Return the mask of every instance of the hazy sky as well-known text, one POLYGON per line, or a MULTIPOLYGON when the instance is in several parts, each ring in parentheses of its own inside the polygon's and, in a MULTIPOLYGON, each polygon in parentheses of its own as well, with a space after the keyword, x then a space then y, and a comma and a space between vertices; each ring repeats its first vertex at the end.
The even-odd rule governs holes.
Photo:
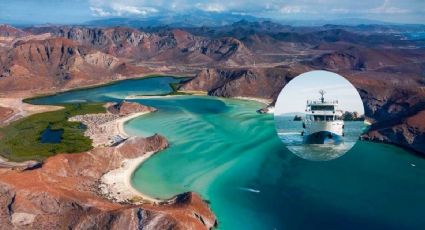
POLYGON ((319 100, 320 98, 319 90, 322 89, 326 91, 325 100, 338 100, 339 104, 339 108, 345 111, 356 111, 360 114, 364 114, 364 108, 360 97, 357 91, 349 81, 337 74, 326 71, 312 71, 300 75, 289 82, 281 92, 278 98, 275 109, 275 114, 277 115, 285 113, 304 112, 306 107, 306 100, 319 100))
POLYGON ((301 19, 305 20, 322 19, 361 18, 387 21, 401 23, 425 23, 425 0, 369 0, 365 1, 353 0, 229 0, 158 0, 152 1, 138 0, 15 0, 0 0, 0 22, 7 23, 79 23, 94 19, 109 17, 146 17, 170 13, 184 13, 194 9, 209 12, 224 12, 236 14, 246 14, 274 19, 301 19))

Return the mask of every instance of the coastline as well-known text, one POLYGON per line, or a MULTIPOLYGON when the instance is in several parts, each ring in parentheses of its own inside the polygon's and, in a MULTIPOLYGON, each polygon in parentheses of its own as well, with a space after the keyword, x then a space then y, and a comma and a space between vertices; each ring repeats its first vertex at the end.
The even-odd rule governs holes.
POLYGON ((133 187, 131 181, 132 176, 135 170, 145 161, 155 154, 157 152, 147 152, 142 156, 138 157, 129 159, 125 159, 121 162, 121 166, 115 169, 109 171, 102 176, 100 180, 101 183, 99 187, 102 194, 106 196, 107 198, 115 201, 120 203, 123 202, 129 202, 135 204, 139 204, 149 202, 149 203, 158 204, 164 200, 156 199, 142 193, 133 187))
POLYGON ((244 100, 255 101, 265 105, 268 106, 274 101, 270 99, 259 98, 253 97, 246 97, 239 96, 235 97, 232 97, 230 98, 244 100))
MULTIPOLYGON (((147 152, 142 156, 134 158, 129 158, 125 159, 121 162, 121 166, 106 173, 101 177, 101 183, 100 187, 103 194, 109 198, 118 202, 130 202, 136 204, 143 203, 147 201, 154 204, 158 204, 164 200, 162 200, 153 198, 145 194, 134 188, 131 182, 132 177, 135 171, 143 162, 147 160, 157 152, 147 152)), ((148 111, 144 112, 140 112, 134 113, 114 121, 113 122, 116 127, 117 133, 123 137, 127 139, 133 137, 126 133, 124 127, 125 123, 140 116, 150 113, 152 112, 148 111)))
POLYGON ((160 98, 173 97, 186 96, 188 95, 173 95, 169 94, 171 95, 161 95, 159 96, 155 95, 149 96, 137 95, 133 95, 125 97, 125 100, 143 99, 145 99, 160 98))
MULTIPOLYGON (((141 156, 133 158, 125 158, 120 162, 120 166, 104 173, 100 179, 100 184, 98 187, 101 194, 110 200, 120 203, 131 203, 135 204, 148 203, 159 204, 163 200, 156 199, 142 193, 133 187, 131 183, 131 179, 134 172, 143 162, 156 153, 152 151, 150 152, 146 152, 141 156)), ((69 119, 71 121, 77 121, 83 123, 88 127, 85 135, 93 140, 93 145, 95 148, 102 147, 119 148, 130 138, 135 137, 126 133, 124 127, 125 123, 140 116, 153 112, 150 107, 145 107, 139 104, 144 109, 149 109, 146 111, 135 112, 124 116, 121 116, 108 112, 100 114, 90 114, 74 116, 69 119), (111 142, 111 139, 115 139, 118 137, 116 142, 111 142)))
POLYGON ((146 111, 144 112, 140 112, 134 113, 124 117, 118 119, 114 121, 115 124, 117 128, 116 128, 118 135, 121 135, 122 137, 127 138, 131 137, 130 135, 125 132, 125 130, 124 125, 129 121, 138 117, 152 112, 150 111, 146 111))
MULTIPOLYGON (((47 93, 40 93, 39 91, 29 92, 25 92, 19 91, 15 94, 20 95, 16 97, 25 98, 21 101, 28 104, 31 104, 30 101, 37 98, 53 96, 59 94, 72 92, 98 88, 114 84, 125 81, 134 81, 147 79, 161 77, 170 77, 176 79, 187 78, 191 76, 185 76, 178 74, 174 74, 160 73, 152 72, 154 73, 140 74, 133 76, 128 76, 113 80, 98 82, 100 83, 89 84, 85 86, 74 86, 67 88, 60 89, 46 92, 47 93)), ((0 93, 0 98, 4 96, 4 95, 0 93)))

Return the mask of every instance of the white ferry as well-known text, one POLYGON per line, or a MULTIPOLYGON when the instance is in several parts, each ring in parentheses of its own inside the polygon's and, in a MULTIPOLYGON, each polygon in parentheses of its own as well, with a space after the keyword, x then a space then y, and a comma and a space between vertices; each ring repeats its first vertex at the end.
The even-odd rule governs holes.
POLYGON ((344 134, 344 121, 341 119, 342 115, 342 111, 338 109, 338 100, 330 101, 326 101, 324 98, 325 90, 320 90, 319 92, 321 96, 320 100, 308 100, 305 112, 305 117, 303 123, 303 130, 301 134, 303 137, 305 143, 310 144, 337 144, 342 143, 344 134))

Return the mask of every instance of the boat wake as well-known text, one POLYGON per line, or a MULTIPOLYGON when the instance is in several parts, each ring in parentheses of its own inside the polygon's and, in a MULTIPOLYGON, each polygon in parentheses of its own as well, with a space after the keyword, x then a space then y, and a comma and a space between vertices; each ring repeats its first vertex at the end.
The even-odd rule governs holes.
POLYGON ((239 187, 239 189, 245 191, 255 193, 260 193, 260 190, 258 190, 250 188, 243 187, 239 187))

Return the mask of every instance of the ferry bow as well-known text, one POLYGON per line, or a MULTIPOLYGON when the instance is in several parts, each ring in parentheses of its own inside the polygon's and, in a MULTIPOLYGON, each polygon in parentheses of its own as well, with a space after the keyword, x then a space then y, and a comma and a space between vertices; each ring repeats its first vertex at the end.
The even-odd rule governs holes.
POLYGON ((306 112, 303 124, 303 130, 302 134, 305 143, 310 144, 339 144, 343 142, 344 130, 344 122, 342 119, 342 111, 338 109, 338 100, 330 101, 326 101, 324 98, 325 90, 320 90, 319 92, 321 96, 320 100, 307 100, 306 112))

